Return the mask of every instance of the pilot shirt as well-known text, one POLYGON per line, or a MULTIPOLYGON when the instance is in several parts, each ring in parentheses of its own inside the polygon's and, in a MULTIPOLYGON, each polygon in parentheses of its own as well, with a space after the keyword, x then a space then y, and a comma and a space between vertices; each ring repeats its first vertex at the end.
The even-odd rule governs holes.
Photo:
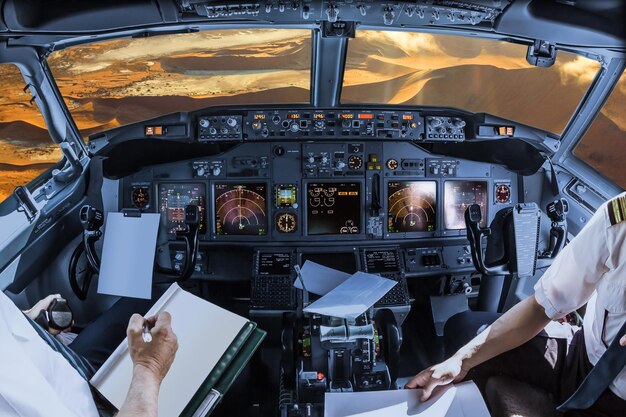
MULTIPOLYGON (((545 309, 546 315, 552 319, 558 319, 588 303, 583 324, 585 345, 590 363, 595 365, 613 340, 626 319, 626 192, 599 207, 588 223, 581 231, 560 253, 535 286, 535 296, 539 304, 545 309)), ((609 387, 613 393, 626 400, 626 366, 614 380, 609 387)))
POLYGON ((36 417, 42 416, 97 417, 98 413, 88 384, 67 361, 62 355, 52 350, 38 334, 22 313, 4 293, 0 290, 0 416, 13 416, 36 417))

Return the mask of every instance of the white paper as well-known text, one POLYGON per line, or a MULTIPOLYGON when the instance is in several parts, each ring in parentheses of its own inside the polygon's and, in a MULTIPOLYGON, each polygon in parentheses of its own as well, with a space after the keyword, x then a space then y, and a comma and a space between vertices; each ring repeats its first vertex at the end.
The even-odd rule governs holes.
POLYGON ((361 272, 357 272, 350 277, 331 291, 302 310, 309 313, 314 313, 347 319, 354 319, 372 306, 396 285, 396 281, 374 275, 361 272))
POLYGON ((109 213, 107 216, 98 286, 98 293, 112 295, 147 299, 151 298, 153 272, 157 236, 160 219, 160 214, 152 213, 144 213, 139 217, 126 217, 121 213, 109 213))
POLYGON ((431 417, 489 417, 489 413, 479 391, 473 382, 468 382, 455 385, 451 385, 437 389, 433 395, 428 401, 421 403, 418 398, 422 390, 402 390, 344 393, 326 393, 325 398, 325 417, 401 417, 408 416, 431 417))
MULTIPOLYGON (((178 349, 173 363, 160 388, 158 411, 158 417, 178 416, 186 406, 211 371, 219 361, 248 320, 208 302, 182 289, 175 283, 168 290, 145 316, 151 316, 163 311, 169 312, 172 317, 172 328, 178 339, 178 349)), ((119 409, 125 400, 131 382, 133 365, 128 352, 128 343, 126 338, 90 381, 109 401, 119 409)))
MULTIPOLYGON (((307 291, 311 293, 323 296, 345 281, 350 277, 350 274, 327 267, 308 260, 307 259, 301 269, 301 274, 307 291)), ((294 283, 294 288, 302 289, 302 285, 299 279, 297 277, 294 283)))

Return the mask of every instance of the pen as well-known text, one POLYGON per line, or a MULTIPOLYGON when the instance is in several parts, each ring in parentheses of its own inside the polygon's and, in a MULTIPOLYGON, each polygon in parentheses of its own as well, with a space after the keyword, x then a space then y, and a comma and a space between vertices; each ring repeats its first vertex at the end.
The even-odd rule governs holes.
POLYGON ((145 343, 150 343, 152 340, 152 336, 148 327, 146 323, 144 323, 142 336, 145 343))

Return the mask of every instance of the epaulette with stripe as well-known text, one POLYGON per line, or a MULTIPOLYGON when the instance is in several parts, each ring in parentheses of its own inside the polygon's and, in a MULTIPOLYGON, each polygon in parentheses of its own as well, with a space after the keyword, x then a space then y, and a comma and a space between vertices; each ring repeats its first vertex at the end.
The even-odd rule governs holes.
POLYGON ((622 222, 626 222, 626 195, 622 195, 609 201, 607 205, 609 219, 611 225, 615 225, 622 222))

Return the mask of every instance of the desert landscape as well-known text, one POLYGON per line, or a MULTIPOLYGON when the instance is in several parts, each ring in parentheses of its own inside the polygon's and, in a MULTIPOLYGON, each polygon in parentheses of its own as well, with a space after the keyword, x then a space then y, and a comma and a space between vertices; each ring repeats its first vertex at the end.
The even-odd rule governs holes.
MULTIPOLYGON (((69 109, 84 138, 91 134, 118 126, 177 111, 190 111, 214 105, 276 103, 305 103, 309 101, 311 48, 310 32, 302 30, 268 29, 245 29, 207 32, 110 41, 60 50, 50 55, 48 62, 69 109)), ((350 41, 342 97, 344 103, 354 102, 449 106, 476 112, 488 112, 560 134, 599 68, 598 62, 560 52, 556 65, 548 69, 532 67, 525 62, 525 46, 475 39, 414 33, 363 31, 350 41)), ((24 82, 14 66, 0 65, 0 78, 3 94, 0 98, 0 201, 10 194, 16 185, 25 184, 61 158, 60 152, 51 142, 36 106, 29 104, 30 94, 22 91, 24 82)), ((623 134, 626 129, 626 113, 622 110, 626 91, 622 81, 615 106, 606 106, 588 136, 578 148, 577 153, 591 163, 600 165, 608 176, 625 186, 619 166, 613 161, 626 159, 623 134)))

